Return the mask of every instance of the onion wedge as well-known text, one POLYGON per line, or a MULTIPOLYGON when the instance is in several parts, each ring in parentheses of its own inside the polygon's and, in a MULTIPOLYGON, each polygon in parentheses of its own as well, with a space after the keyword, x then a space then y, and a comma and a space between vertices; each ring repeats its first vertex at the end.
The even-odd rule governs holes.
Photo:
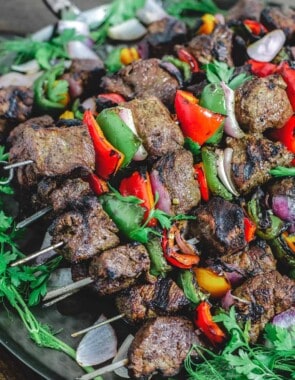
POLYGON ((238 196, 239 196, 239 194, 233 186, 232 188, 231 182, 228 178, 227 174, 226 173, 224 162, 224 153, 221 149, 217 149, 216 151, 217 157, 218 155, 217 164, 217 170, 218 176, 221 181, 228 191, 230 191, 233 195, 238 196))

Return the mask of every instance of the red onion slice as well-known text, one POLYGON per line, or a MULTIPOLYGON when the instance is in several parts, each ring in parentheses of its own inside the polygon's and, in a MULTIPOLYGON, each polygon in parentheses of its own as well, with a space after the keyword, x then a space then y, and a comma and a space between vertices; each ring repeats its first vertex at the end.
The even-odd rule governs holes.
POLYGON ((228 116, 226 118, 224 124, 224 130, 226 133, 228 135, 235 138, 242 138, 245 136, 244 132, 240 128, 235 116, 235 96, 234 91, 230 88, 223 82, 221 82, 221 86, 224 92, 225 96, 225 101, 227 113, 228 116))
POLYGON ((284 45, 286 40, 286 37, 284 33, 281 29, 277 29, 267 34, 262 38, 252 44, 248 46, 247 51, 249 57, 257 61, 264 62, 268 62, 272 61, 279 52, 284 45))
POLYGON ((273 318, 272 323, 275 325, 283 328, 287 328, 291 326, 295 325, 295 307, 291 307, 291 308, 277 315, 273 318))
POLYGON ((92 97, 87 99, 82 103, 82 107, 86 110, 90 110, 93 113, 95 113, 96 109, 96 104, 95 99, 96 98, 92 97))
POLYGON ((167 213, 167 214, 171 214, 171 201, 170 196, 168 191, 162 182, 160 178, 159 172, 156 170, 152 170, 151 174, 150 172, 150 177, 153 193, 154 194, 158 193, 159 197, 159 199, 157 204, 157 208, 167 213))
POLYGON ((147 32, 147 30, 137 19, 133 18, 115 26, 110 27, 108 30, 108 35, 111 39, 123 41, 129 41, 136 40, 144 36, 147 32))
POLYGON ((231 309, 230 308, 234 303, 234 299, 231 293, 231 290, 228 290, 221 300, 221 305, 223 309, 227 310, 231 309))
POLYGON ((275 215, 284 220, 287 221, 295 223, 295 199, 292 197, 285 195, 274 195, 272 199, 272 208, 275 215))
POLYGON ((232 193, 236 196, 238 197, 240 195, 236 189, 231 177, 232 170, 231 163, 232 165, 232 161, 233 149, 228 147, 224 149, 224 159, 223 161, 225 173, 229 184, 233 192, 232 193))
MULTIPOLYGON (((119 111, 119 116, 135 135, 140 138, 138 135, 131 110, 127 108, 122 107, 118 107, 119 111)), ((148 154, 143 145, 141 144, 134 156, 133 159, 135 161, 141 161, 147 158, 148 154)))
POLYGON ((219 148, 216 152, 218 157, 217 162, 217 170, 218 176, 223 184, 229 192, 236 196, 239 196, 239 192, 238 194, 234 187, 232 187, 230 182, 226 173, 225 167, 224 156, 224 152, 220 149, 219 148))

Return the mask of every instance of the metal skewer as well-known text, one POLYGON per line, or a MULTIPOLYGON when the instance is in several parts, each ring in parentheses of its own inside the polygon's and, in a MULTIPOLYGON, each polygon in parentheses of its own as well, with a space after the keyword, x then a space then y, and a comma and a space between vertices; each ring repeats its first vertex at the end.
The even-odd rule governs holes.
POLYGON ((126 358, 119 361, 106 366, 99 369, 90 373, 77 378, 75 379, 78 380, 90 380, 96 377, 96 376, 100 376, 107 373, 111 372, 119 368, 127 365, 129 361, 128 360, 127 358, 126 358))
POLYGON ((29 160, 25 160, 27 161, 22 161, 17 163, 11 164, 7 164, 7 162, 5 161, 0 161, 1 164, 4 165, 3 168, 5 170, 9 170, 9 174, 7 178, 7 179, 0 181, 0 185, 6 185, 12 181, 14 174, 14 169, 16 168, 30 164, 31 164, 35 161, 29 160))
POLYGON ((120 314, 116 316, 115 316, 104 321, 89 327, 79 331, 75 332, 71 334, 72 337, 76 337, 98 328, 106 324, 113 322, 122 318, 126 315, 124 314, 120 314))
POLYGON ((46 214, 52 210, 52 206, 48 206, 44 208, 35 213, 17 224, 16 227, 16 229, 20 229, 25 227, 31 224, 46 214))
POLYGON ((62 242, 58 242, 58 243, 43 249, 25 257, 25 258, 18 260, 12 263, 10 266, 13 267, 23 264, 36 258, 50 251, 60 247, 65 243, 62 242))
POLYGON ((51 306, 65 299, 78 292, 80 290, 78 289, 69 293, 64 294, 56 298, 55 298, 52 300, 43 304, 42 305, 43 308, 46 308, 51 306))
POLYGON ((70 294, 74 291, 76 291, 94 282, 95 281, 92 277, 88 277, 71 284, 55 290, 49 291, 43 299, 43 301, 50 300, 63 295, 70 293, 70 294))

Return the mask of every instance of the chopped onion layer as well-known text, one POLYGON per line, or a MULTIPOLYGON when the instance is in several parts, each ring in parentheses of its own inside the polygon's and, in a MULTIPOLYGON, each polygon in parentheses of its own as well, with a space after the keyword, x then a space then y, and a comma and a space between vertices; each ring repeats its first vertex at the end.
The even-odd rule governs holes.
POLYGON ((264 62, 268 62, 272 61, 282 48, 284 46, 286 39, 284 32, 280 29, 276 29, 269 33, 265 35, 265 36, 254 43, 248 46, 247 51, 249 57, 257 61, 264 62))

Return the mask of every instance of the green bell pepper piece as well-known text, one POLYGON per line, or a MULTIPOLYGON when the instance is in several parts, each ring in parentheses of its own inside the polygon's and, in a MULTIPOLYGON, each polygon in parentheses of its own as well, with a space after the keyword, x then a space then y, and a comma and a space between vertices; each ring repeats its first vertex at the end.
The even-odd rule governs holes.
POLYGON ((178 277, 178 281, 177 282, 183 291, 187 299, 195 305, 199 304, 200 302, 205 300, 208 298, 199 288, 195 279, 195 277, 191 270, 182 270, 179 275, 178 277))
POLYGON ((196 142, 191 139, 192 138, 186 137, 184 141, 185 141, 184 147, 188 150, 195 156, 199 156, 201 153, 201 146, 196 142))
POLYGON ((160 239, 156 238, 154 238, 149 240, 147 244, 145 245, 149 254, 150 259, 151 263, 150 274, 154 276, 158 276, 165 277, 167 273, 167 272, 172 270, 172 266, 168 265, 163 255, 160 239))
POLYGON ((212 83, 205 86, 201 94, 200 101, 199 105, 210 110, 216 113, 222 114, 223 115, 227 115, 224 92, 220 84, 214 83, 212 83))
POLYGON ((215 145, 219 144, 223 136, 224 127, 224 123, 222 123, 218 129, 216 131, 213 136, 210 137, 206 142, 206 144, 210 144, 215 145))
POLYGON ((192 74, 191 69, 188 63, 182 61, 174 57, 169 55, 170 56, 164 56, 162 59, 162 61, 171 63, 180 70, 182 71, 185 82, 189 82, 191 80, 192 74))
POLYGON ((125 155, 122 167, 126 167, 131 161, 141 144, 140 140, 131 130, 121 118, 118 114, 118 109, 115 107, 113 108, 104 109, 97 117, 97 121, 103 132, 107 140, 117 149, 125 155))
POLYGON ((270 246, 275 257, 278 261, 284 268, 287 272, 289 276, 290 277, 295 279, 295 257, 294 255, 290 250, 286 243, 284 242, 282 238, 278 237, 277 238, 267 241, 270 246))
POLYGON ((232 200, 233 196, 225 187, 220 181, 217 176, 216 154, 211 150, 207 147, 203 147, 201 150, 201 154, 208 186, 213 195, 219 196, 227 200, 232 200))
POLYGON ((99 200, 104 210, 114 222, 118 228, 121 233, 127 238, 133 240, 131 236, 132 231, 137 230, 142 224, 144 216, 145 209, 138 204, 124 201, 119 199, 113 194, 104 194, 99 197, 99 200))

